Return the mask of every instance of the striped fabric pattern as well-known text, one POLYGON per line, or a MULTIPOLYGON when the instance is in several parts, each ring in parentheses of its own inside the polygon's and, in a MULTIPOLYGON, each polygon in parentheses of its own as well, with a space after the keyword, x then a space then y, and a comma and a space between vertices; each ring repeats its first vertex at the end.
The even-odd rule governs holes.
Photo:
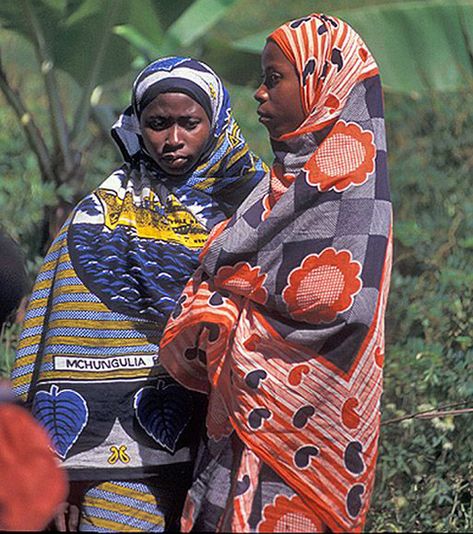
POLYGON ((33 414, 47 430, 58 455, 74 480, 112 479, 129 480, 154 473, 160 466, 190 461, 194 427, 199 421, 199 400, 174 381, 159 363, 158 345, 164 326, 190 276, 198 265, 198 256, 213 226, 230 215, 266 173, 266 166, 250 150, 233 116, 228 93, 222 82, 209 66, 190 58, 168 57, 153 62, 139 74, 133 87, 132 104, 123 112, 112 129, 112 136, 122 152, 124 163, 76 206, 49 249, 31 295, 17 351, 12 377, 14 392, 30 403, 33 414), (146 152, 140 132, 138 111, 143 99, 160 93, 155 80, 157 73, 166 90, 194 89, 199 86, 211 108, 211 130, 201 158, 183 179, 167 175, 146 152), (107 474, 96 474, 103 468, 107 474))
MULTIPOLYGON (((46 315, 47 302, 52 282, 55 282, 56 293, 53 297, 53 306, 48 323, 48 336, 42 364, 42 381, 53 383, 56 380, 64 378, 63 370, 55 370, 54 355, 77 357, 81 355, 114 358, 120 358, 125 362, 128 355, 155 357, 158 345, 149 342, 146 334, 154 331, 156 325, 150 321, 134 319, 112 311, 87 289, 74 271, 68 251, 65 228, 58 235, 41 269, 33 290, 33 297, 24 322, 13 376, 16 393, 26 399, 46 315), (100 344, 97 344, 97 333, 100 333, 100 344)), ((89 372, 85 369, 68 369, 68 379, 80 381, 146 377, 149 373, 149 366, 138 369, 125 367, 121 370, 114 369, 89 372)))
POLYGON ((159 491, 159 499, 154 494, 153 488, 145 483, 116 481, 118 482, 104 482, 88 490, 85 495, 83 503, 79 531, 84 532, 164 532, 168 510, 173 506, 172 495, 166 495, 164 491, 159 491))

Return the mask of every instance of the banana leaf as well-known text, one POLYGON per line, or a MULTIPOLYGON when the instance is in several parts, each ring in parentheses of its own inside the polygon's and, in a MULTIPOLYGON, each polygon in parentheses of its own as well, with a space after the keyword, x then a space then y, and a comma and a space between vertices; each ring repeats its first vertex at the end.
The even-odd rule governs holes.
MULTIPOLYGON (((206 36, 210 29, 224 16, 237 0, 195 0, 183 10, 175 13, 176 17, 161 35, 145 34, 142 30, 142 25, 133 23, 133 21, 114 30, 125 39, 147 59, 151 56, 168 55, 183 53, 187 54, 189 50, 201 37, 206 36)), ((164 5, 160 5, 162 13, 164 5)), ((166 4, 169 2, 161 2, 161 4, 166 4)))
MULTIPOLYGON (((108 0, 85 0, 64 5, 60 0, 29 0, 38 22, 52 63, 55 67, 68 73, 82 87, 89 83, 90 73, 94 66, 99 45, 103 38, 104 28, 108 28, 107 11, 108 0)), ((98 73, 96 83, 102 84, 117 78, 129 72, 134 56, 127 41, 115 33, 111 33, 108 40, 101 67, 98 73)), ((161 27, 151 0, 127 0, 127 2, 118 2, 117 23, 130 23, 138 27, 143 34, 148 35, 153 31, 153 36, 160 36, 161 27)), ((23 4, 17 0, 0 0, 0 25, 25 37, 31 42, 35 40, 31 26, 25 13, 23 4)))
MULTIPOLYGON (((377 60, 386 89, 403 93, 420 93, 430 91, 453 91, 471 86, 473 78, 473 2, 466 0, 451 0, 447 2, 439 0, 424 0, 341 10, 330 12, 351 24, 363 38, 377 60)), ((235 49, 249 53, 260 54, 267 36, 274 28, 245 37, 233 43, 235 49)))

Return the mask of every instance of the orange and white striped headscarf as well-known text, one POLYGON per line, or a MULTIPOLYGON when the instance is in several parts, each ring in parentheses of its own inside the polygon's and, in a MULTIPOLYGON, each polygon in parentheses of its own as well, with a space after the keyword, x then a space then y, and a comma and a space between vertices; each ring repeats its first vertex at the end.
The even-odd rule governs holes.
POLYGON ((331 123, 341 112, 354 85, 359 82, 378 73, 378 69, 374 59, 361 38, 349 25, 340 20, 320 14, 313 15, 289 22, 276 29, 268 38, 279 46, 291 63, 295 66, 300 78, 301 101, 307 118, 297 131, 284 136, 284 138, 314 130, 318 130, 331 123))

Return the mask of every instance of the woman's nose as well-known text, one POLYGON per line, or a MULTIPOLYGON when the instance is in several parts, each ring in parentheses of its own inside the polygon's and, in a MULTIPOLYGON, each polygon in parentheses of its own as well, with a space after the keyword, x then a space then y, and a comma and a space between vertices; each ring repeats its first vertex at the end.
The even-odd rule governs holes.
POLYGON ((253 96, 260 103, 262 103, 268 100, 268 92, 266 87, 264 83, 262 83, 255 92, 253 96))
POLYGON ((168 129, 167 143, 173 146, 174 146, 182 144, 180 133, 179 125, 175 124, 168 129))

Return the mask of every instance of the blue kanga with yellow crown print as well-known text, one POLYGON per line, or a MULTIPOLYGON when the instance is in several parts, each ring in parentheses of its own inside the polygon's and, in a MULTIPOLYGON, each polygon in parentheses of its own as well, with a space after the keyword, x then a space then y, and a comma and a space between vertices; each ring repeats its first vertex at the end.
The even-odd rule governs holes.
POLYGON ((205 398, 184 389, 171 378, 160 364, 159 343, 165 325, 186 283, 198 265, 198 256, 212 228, 219 222, 231 216, 265 174, 266 169, 261 160, 251 153, 232 115, 228 94, 221 81, 210 68, 190 58, 167 58, 153 63, 138 76, 133 89, 132 105, 123 112, 112 129, 112 136, 122 152, 124 163, 77 205, 49 249, 36 282, 25 319, 13 373, 14 391, 33 405, 33 412, 46 426, 72 480, 96 480, 99 469, 102 477, 141 477, 155 472, 163 464, 187 462, 191 459, 191 437, 195 440, 205 409, 205 398), (169 88, 177 83, 187 91, 197 87, 208 108, 210 131, 199 160, 183 175, 167 175, 145 149, 137 111, 144 93, 162 82, 169 88))
POLYGON ((172 310, 189 273, 196 268, 199 252, 206 240, 208 232, 203 223, 188 209, 179 202, 174 195, 163 187, 158 188, 159 194, 141 183, 141 195, 136 195, 136 189, 121 183, 114 183, 119 177, 111 177, 109 185, 105 184, 81 204, 72 221, 68 238, 71 258, 75 269, 82 281, 112 310, 156 322, 155 337, 159 336, 167 318, 172 310))

